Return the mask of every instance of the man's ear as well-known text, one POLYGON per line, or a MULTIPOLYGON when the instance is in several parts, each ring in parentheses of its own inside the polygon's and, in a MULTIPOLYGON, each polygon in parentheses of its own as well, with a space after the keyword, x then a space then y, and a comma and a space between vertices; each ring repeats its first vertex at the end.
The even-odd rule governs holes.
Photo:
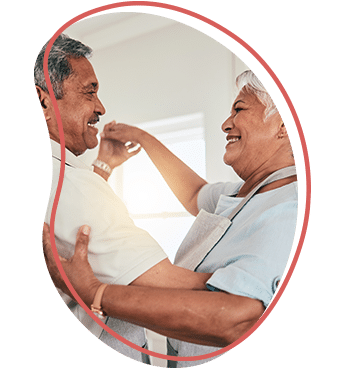
POLYGON ((50 110, 52 106, 52 104, 48 93, 44 91, 41 87, 37 86, 36 85, 36 89, 43 112, 46 120, 50 118, 50 110))

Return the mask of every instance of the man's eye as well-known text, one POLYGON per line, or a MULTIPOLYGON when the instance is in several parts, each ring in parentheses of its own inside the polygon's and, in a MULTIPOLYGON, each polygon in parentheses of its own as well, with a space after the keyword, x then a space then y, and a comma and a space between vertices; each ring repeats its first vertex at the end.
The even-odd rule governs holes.
POLYGON ((243 109, 241 108, 234 108, 234 110, 237 114, 238 113, 243 109))

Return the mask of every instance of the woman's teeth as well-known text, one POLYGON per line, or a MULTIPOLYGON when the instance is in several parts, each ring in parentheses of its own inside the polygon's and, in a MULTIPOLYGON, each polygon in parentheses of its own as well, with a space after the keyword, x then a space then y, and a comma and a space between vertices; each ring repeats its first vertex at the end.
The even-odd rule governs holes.
POLYGON ((88 126, 96 128, 95 127, 96 124, 87 123, 88 126))

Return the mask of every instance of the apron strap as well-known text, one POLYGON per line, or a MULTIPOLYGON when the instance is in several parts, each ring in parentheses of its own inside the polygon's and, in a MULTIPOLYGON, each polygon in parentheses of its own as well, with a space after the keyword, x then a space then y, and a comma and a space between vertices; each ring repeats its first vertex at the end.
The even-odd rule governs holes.
POLYGON ((279 170, 273 173, 255 187, 240 203, 231 213, 227 218, 231 220, 231 222, 234 218, 241 210, 246 204, 255 194, 259 189, 275 181, 276 181, 290 177, 296 175, 296 168, 295 166, 291 166, 279 170))

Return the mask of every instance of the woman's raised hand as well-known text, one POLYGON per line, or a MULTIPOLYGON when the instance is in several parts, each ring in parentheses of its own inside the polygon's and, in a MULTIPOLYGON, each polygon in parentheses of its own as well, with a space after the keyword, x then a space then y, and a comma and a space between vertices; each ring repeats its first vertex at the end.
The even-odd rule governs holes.
POLYGON ((130 143, 141 144, 141 140, 145 132, 137 127, 121 123, 107 124, 101 134, 101 139, 107 139, 119 141, 125 144, 130 143))
POLYGON ((118 166, 125 162, 125 161, 139 153, 141 149, 140 145, 136 141, 128 140, 120 134, 117 130, 112 131, 112 129, 118 125, 113 121, 105 126, 103 131, 101 134, 101 140, 99 148, 98 159, 106 163, 113 169, 118 166), (113 131, 116 135, 108 135, 106 134, 113 131))

